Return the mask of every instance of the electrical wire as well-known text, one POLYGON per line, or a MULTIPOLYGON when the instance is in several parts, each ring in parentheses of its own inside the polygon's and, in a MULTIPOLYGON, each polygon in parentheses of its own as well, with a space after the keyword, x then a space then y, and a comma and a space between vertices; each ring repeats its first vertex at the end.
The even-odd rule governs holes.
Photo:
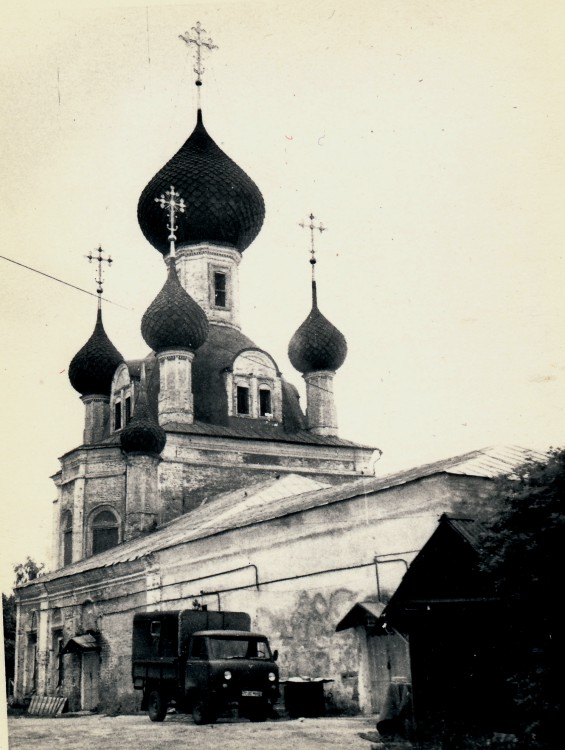
MULTIPOLYGON (((0 259, 4 260, 57 282, 93 297, 100 297, 97 293, 91 292, 38 269, 2 255, 0 255, 0 259)), ((218 343, 216 347, 234 356, 240 355, 243 359, 253 363, 255 362, 251 356, 247 356, 218 343)), ((99 298, 108 303, 129 311, 135 311, 135 309, 113 301, 104 297, 99 298)), ((315 383, 311 383, 310 387, 315 388, 322 392, 329 393, 333 395, 333 391, 315 383)), ((277 373, 280 371, 275 366, 268 364, 267 368, 277 373)))
MULTIPOLYGON (((52 275, 2 255, 0 255, 0 259, 7 261, 28 270, 67 286, 86 294, 94 297, 99 298, 98 294, 81 288, 77 286, 52 275)), ((104 297, 99 297, 104 301, 117 306, 123 309, 130 310, 134 309, 120 304, 104 297)))

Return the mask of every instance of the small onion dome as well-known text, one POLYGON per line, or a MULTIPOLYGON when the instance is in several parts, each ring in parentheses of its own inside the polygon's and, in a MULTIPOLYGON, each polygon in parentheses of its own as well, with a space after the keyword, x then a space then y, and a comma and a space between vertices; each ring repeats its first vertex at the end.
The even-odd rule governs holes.
POLYGON ((124 361, 122 356, 110 341, 103 327, 101 311, 99 308, 96 323, 92 336, 73 358, 68 369, 68 374, 71 384, 82 396, 93 395, 110 396, 112 379, 118 365, 124 361))
POLYGON ((318 309, 314 301, 311 312, 294 334, 289 344, 288 353, 290 361, 294 368, 303 374, 319 370, 336 371, 344 362, 347 352, 347 344, 344 336, 318 309))
POLYGON ((162 452, 166 442, 166 434, 151 415, 148 405, 145 388, 142 386, 136 403, 134 412, 131 420, 122 430, 120 434, 121 447, 125 453, 149 453, 158 454, 162 452))
POLYGON ((141 332, 144 339, 149 346, 156 351, 172 348, 183 348, 194 351, 200 347, 206 339, 208 334, 208 321, 205 313, 198 303, 185 291, 178 278, 174 261, 170 259, 168 277, 161 290, 143 315, 141 326, 141 332))
POLYGON ((198 110, 197 125, 188 139, 180 149, 150 181, 141 194, 138 205, 138 221, 142 231, 149 242, 164 255, 168 254, 169 247, 166 230, 166 214, 155 200, 173 185, 186 205, 185 211, 176 215, 176 238, 178 247, 206 242, 233 247, 241 252, 248 247, 260 231, 265 215, 265 208, 263 198, 258 188, 248 175, 224 153, 209 136, 203 125, 201 110, 198 110))

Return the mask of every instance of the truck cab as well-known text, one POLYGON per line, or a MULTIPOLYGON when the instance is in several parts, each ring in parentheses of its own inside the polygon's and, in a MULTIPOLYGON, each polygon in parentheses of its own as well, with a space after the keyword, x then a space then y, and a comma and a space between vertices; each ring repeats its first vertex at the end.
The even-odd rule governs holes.
POLYGON ((147 709, 151 720, 160 722, 164 719, 169 705, 174 705, 177 711, 191 711, 196 724, 211 723, 229 708, 237 706, 240 715, 255 721, 266 720, 279 696, 279 673, 276 665, 277 653, 272 653, 266 635, 249 630, 250 618, 246 613, 184 611, 171 613, 140 613, 134 617, 132 672, 134 688, 143 690, 142 708, 147 709))

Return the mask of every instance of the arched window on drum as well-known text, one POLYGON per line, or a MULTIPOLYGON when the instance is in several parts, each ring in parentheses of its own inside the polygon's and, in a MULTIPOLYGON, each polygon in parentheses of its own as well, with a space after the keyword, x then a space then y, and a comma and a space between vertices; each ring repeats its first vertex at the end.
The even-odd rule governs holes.
POLYGON ((119 544, 120 540, 120 525, 116 514, 111 510, 105 508, 94 513, 91 523, 91 535, 92 543, 91 550, 93 555, 109 549, 119 544))
POLYGON ((63 513, 61 526, 62 530, 62 540, 63 562, 63 567, 72 563, 72 544, 73 540, 72 523, 72 514, 70 510, 68 510, 63 513))

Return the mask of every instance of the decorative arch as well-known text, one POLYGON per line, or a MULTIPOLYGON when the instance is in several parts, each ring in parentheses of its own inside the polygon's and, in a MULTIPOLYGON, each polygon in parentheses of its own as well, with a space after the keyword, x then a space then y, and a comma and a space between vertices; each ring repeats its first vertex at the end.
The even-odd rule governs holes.
POLYGON ((282 393, 281 374, 273 358, 263 350, 249 348, 239 352, 234 359, 230 370, 226 372, 226 384, 228 399, 228 416, 282 421, 282 393))
POLYGON ((116 546, 122 541, 122 527, 121 520, 115 509, 108 505, 97 506, 90 514, 88 521, 88 547, 90 555, 94 555, 103 552, 116 546))

